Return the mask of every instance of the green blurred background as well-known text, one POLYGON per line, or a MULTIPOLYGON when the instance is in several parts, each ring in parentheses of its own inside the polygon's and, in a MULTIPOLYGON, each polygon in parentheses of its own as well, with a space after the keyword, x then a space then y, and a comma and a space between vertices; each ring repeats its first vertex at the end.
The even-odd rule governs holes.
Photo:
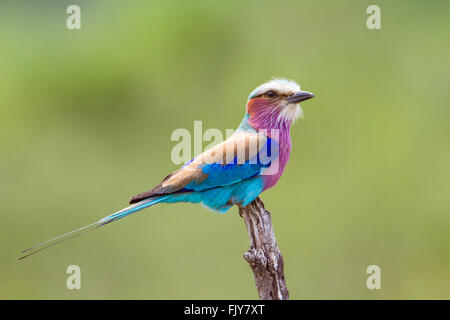
POLYGON ((257 298, 252 272, 241 256, 248 248, 247 231, 235 207, 224 215, 215 214, 196 204, 161 205, 21 261, 16 261, 19 250, 94 221, 125 206, 129 197, 152 187, 177 166, 170 161, 172 131, 177 128, 193 129, 194 120, 203 120, 203 128, 235 128, 243 117, 246 99, 250 91, 273 76, 293 78, 318 97, 302 105, 306 116, 292 128, 293 150, 290 163, 278 185, 261 196, 271 213, 279 245, 285 259, 287 284, 293 299, 371 299, 450 298, 450 162, 449 55, 450 43, 449 1, 183 1, 2 1, 0 7, 0 209, 0 298, 7 299, 197 299, 257 298), (65 268, 73 263, 82 267, 82 290, 67 290, 65 268), (381 7, 382 30, 369 31, 366 27, 366 6, 376 3, 381 7), (366 289, 366 268, 373 263, 381 267, 382 290, 366 289), (67 5, 81 6, 81 30, 70 31, 65 27, 67 5))

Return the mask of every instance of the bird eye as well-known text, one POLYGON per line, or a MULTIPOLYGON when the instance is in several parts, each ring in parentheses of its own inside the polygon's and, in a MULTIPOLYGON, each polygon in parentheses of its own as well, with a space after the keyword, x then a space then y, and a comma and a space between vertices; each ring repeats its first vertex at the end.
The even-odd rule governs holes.
POLYGON ((273 91, 268 91, 266 94, 266 96, 272 98, 276 96, 277 94, 273 91))

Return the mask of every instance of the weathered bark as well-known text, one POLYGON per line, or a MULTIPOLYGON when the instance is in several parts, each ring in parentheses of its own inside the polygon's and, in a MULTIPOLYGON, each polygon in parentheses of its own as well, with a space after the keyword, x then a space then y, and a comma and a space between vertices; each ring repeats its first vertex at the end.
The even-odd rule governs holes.
POLYGON ((289 299, 289 293, 286 285, 284 273, 284 263, 283 258, 279 250, 274 233, 270 213, 265 208, 262 201, 259 197, 246 206, 239 208, 239 214, 244 218, 250 241, 250 250, 244 254, 244 258, 249 264, 254 274, 255 282, 260 299, 265 300, 285 300, 289 299))

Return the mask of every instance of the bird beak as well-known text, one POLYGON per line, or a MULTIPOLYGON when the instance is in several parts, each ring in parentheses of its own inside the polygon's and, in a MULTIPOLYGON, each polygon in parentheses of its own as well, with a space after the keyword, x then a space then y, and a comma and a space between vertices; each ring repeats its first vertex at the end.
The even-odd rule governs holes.
POLYGON ((298 103, 315 97, 316 96, 312 93, 304 91, 301 91, 294 94, 287 98, 287 101, 290 103, 298 103))

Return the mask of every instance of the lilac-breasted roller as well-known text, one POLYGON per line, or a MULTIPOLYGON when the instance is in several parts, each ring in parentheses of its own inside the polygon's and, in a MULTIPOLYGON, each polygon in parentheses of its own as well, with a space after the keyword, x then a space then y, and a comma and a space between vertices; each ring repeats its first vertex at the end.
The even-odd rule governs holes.
POLYGON ((260 193, 274 186, 280 178, 289 159, 291 149, 290 128, 292 123, 303 114, 299 103, 314 97, 312 93, 300 90, 300 86, 292 80, 280 79, 275 79, 261 85, 250 93, 246 106, 246 114, 236 131, 228 139, 197 156, 180 168, 169 175, 158 185, 150 190, 132 197, 129 202, 130 206, 103 218, 94 223, 52 239, 23 251, 28 253, 19 259, 26 257, 58 243, 122 218, 141 210, 159 203, 176 203, 181 202, 200 203, 212 210, 219 212, 224 212, 228 210, 234 205, 245 206, 258 197, 260 193))

